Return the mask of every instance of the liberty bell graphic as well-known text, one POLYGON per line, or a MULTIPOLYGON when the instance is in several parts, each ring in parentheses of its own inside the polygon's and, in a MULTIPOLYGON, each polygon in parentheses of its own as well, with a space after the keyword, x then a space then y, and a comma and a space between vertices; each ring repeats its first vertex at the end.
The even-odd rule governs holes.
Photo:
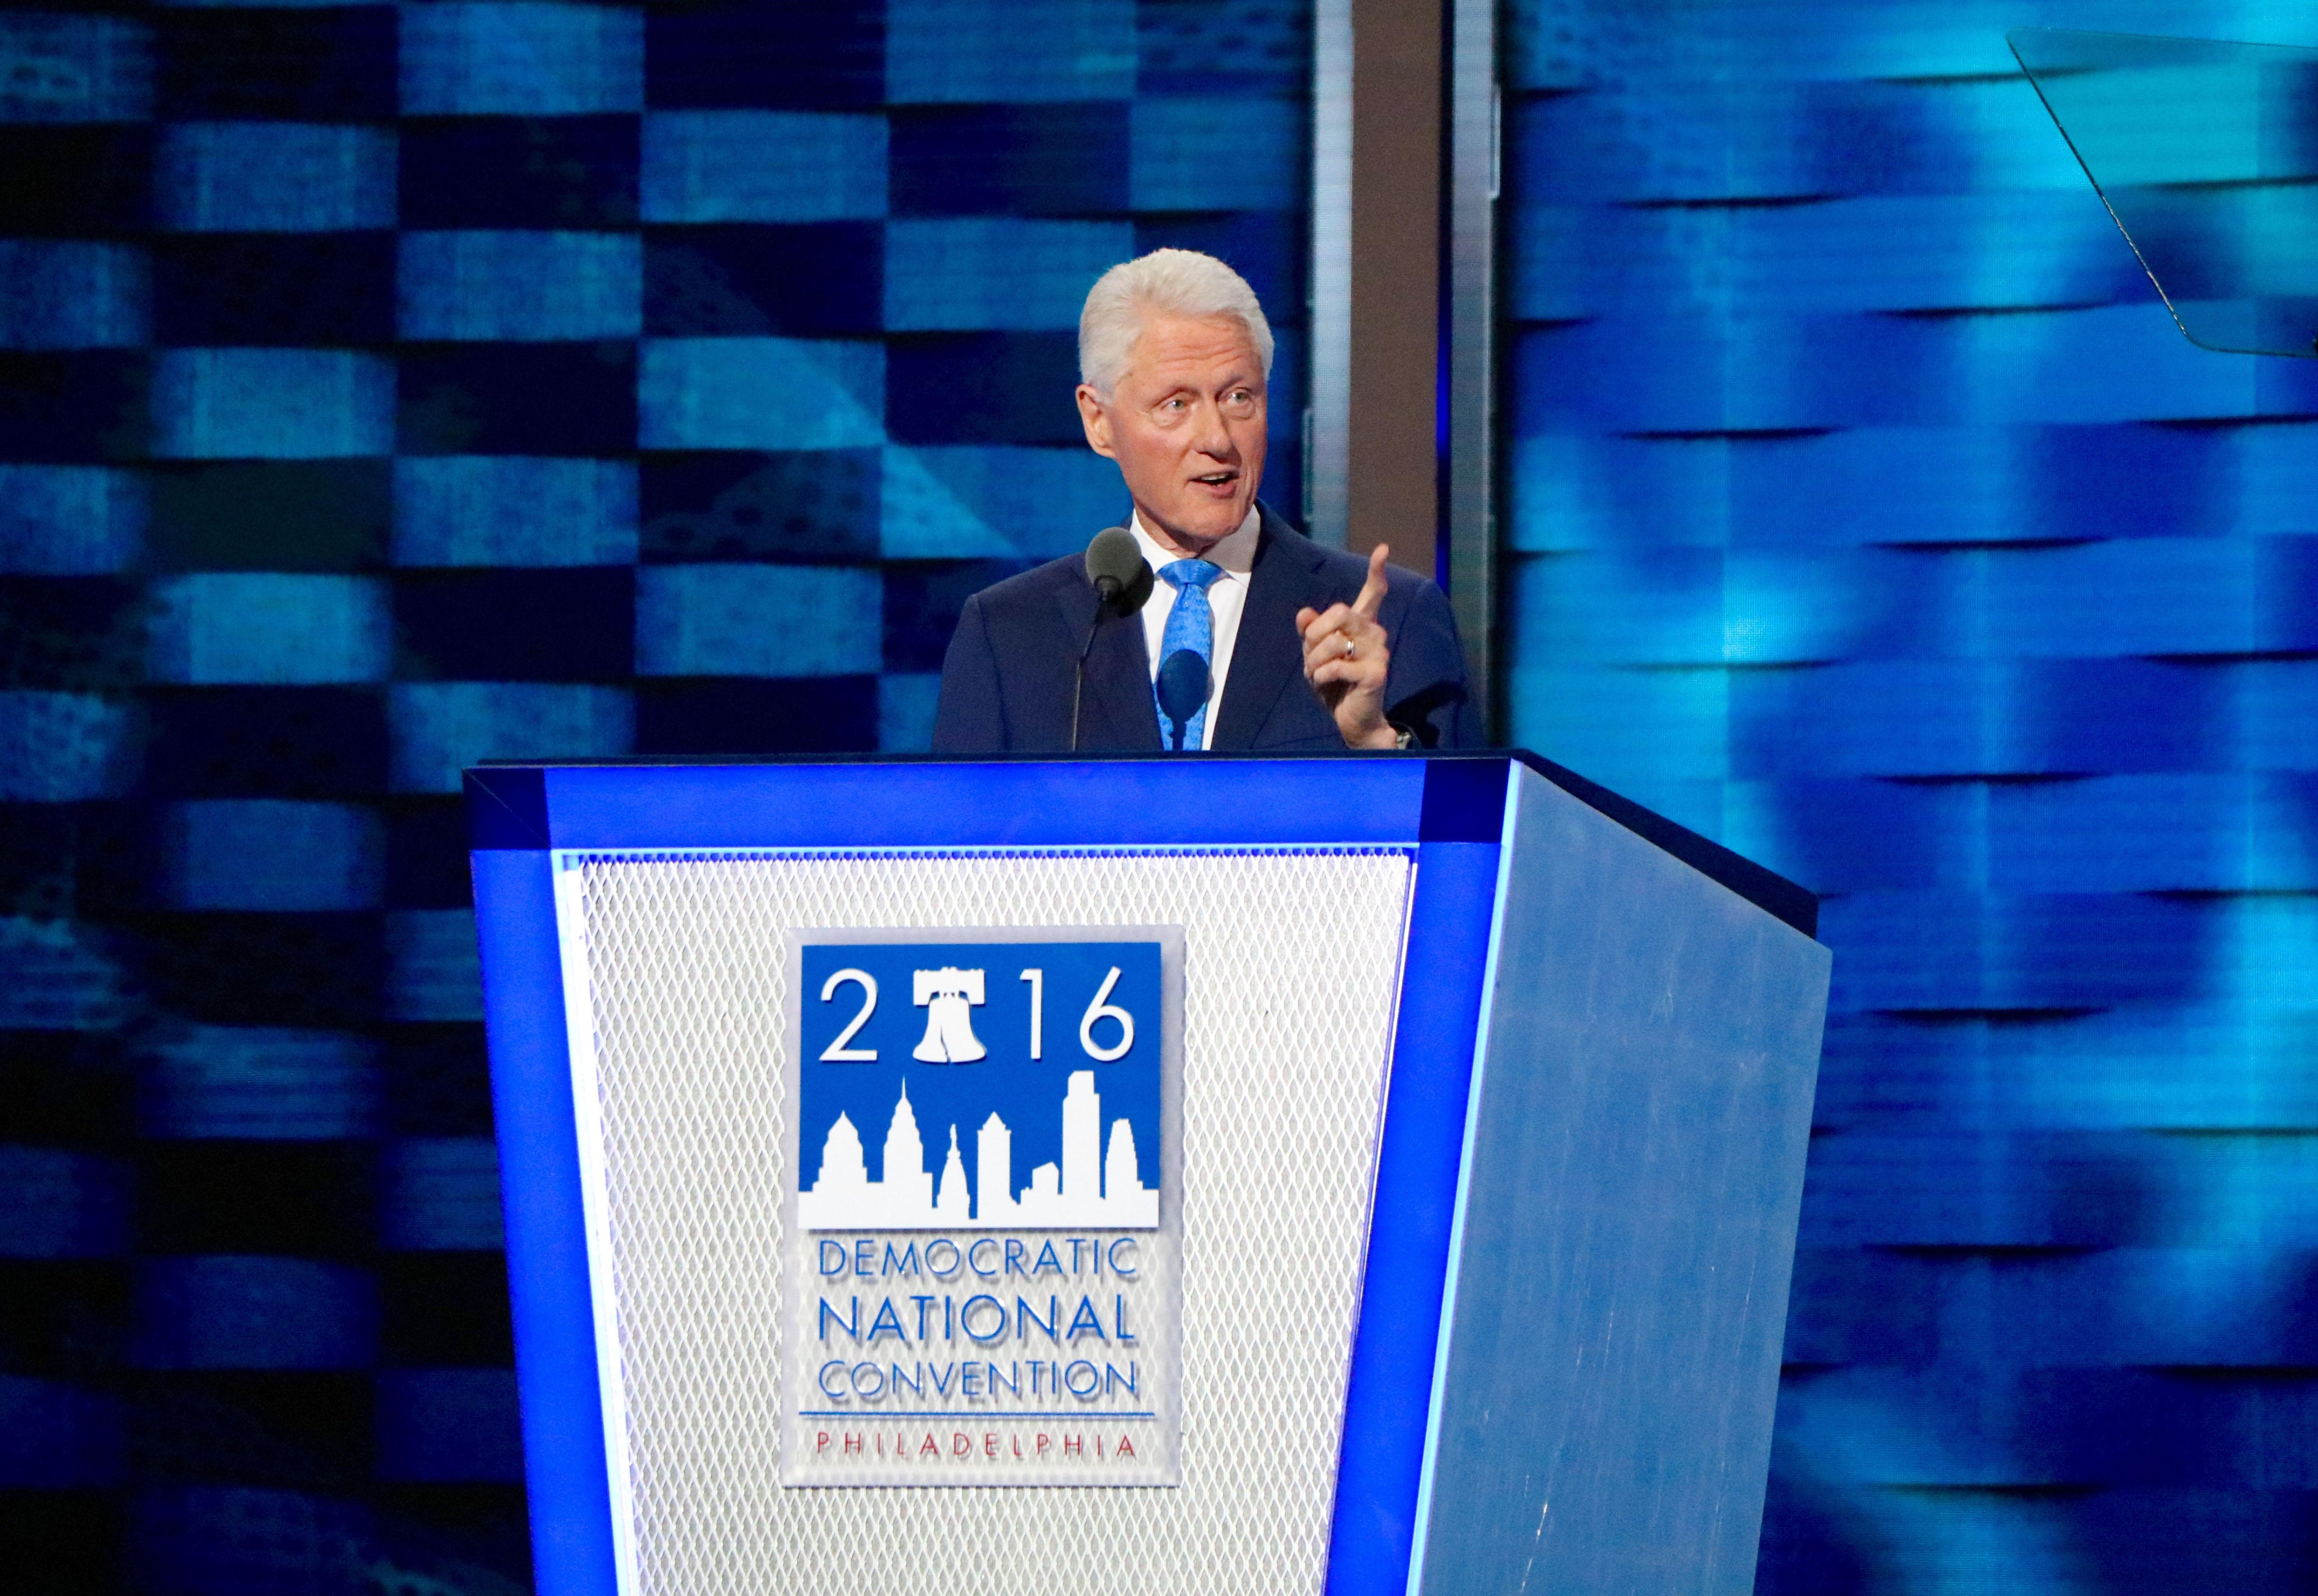
POLYGON ((927 1029, 912 1054, 918 1062, 962 1063, 983 1060, 987 1051, 972 1031, 970 1006, 984 1002, 984 973, 982 969, 964 970, 946 966, 937 970, 918 970, 913 973, 914 1004, 929 1008, 927 1029))

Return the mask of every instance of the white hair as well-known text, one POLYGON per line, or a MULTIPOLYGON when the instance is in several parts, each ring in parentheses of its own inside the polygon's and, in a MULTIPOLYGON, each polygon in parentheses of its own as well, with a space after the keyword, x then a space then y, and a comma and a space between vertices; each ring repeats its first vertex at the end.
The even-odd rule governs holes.
POLYGON ((1193 319, 1235 318, 1246 329, 1267 379, 1272 363, 1274 340, 1258 298, 1244 279, 1226 263, 1204 253, 1163 247, 1110 268, 1095 282, 1085 300, 1078 329, 1082 381, 1107 399, 1128 369, 1146 315, 1152 312, 1193 319))

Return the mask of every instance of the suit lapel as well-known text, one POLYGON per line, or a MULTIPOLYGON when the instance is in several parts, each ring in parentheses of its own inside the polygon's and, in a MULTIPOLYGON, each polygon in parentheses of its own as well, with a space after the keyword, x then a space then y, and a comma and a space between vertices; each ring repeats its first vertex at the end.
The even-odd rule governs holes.
MULTIPOLYGON (((1150 682, 1142 623, 1134 617, 1113 617, 1102 623, 1086 662, 1080 749, 1086 751, 1156 749, 1163 748, 1150 682)), ((1068 660, 1074 660, 1097 603, 1091 585, 1074 584, 1059 596, 1058 605, 1068 630, 1068 660)), ((1068 695, 1070 666, 1066 661, 1064 691, 1068 695)), ((1065 725, 1067 737, 1067 696, 1065 725)))
POLYGON ((1265 511, 1256 560, 1252 569, 1248 595, 1238 626, 1212 746, 1217 750, 1250 749, 1281 695, 1291 682, 1301 687, 1303 679, 1301 640, 1293 622, 1298 609, 1316 602, 1312 567, 1298 557, 1304 551, 1275 534, 1273 517, 1265 511))

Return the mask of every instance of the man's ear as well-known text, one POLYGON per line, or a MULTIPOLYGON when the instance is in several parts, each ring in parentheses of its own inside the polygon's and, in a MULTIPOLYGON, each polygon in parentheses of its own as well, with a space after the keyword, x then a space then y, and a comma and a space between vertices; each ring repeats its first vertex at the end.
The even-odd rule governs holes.
POLYGON ((1083 383, 1076 389, 1076 399, 1088 444, 1093 452, 1107 458, 1116 458, 1112 444, 1110 418, 1101 400, 1092 387, 1083 383))

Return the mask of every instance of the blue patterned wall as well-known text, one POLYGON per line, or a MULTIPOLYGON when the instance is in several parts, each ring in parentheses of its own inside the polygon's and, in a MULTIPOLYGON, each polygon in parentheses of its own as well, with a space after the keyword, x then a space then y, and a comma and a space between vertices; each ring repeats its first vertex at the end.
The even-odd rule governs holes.
POLYGON ((2181 339, 2006 49, 2007 28, 2039 24, 2318 43, 2309 8, 2283 3, 1516 0, 1507 45, 1508 679, 1511 735, 1823 891, 1835 973, 1759 1590, 1770 1593, 2280 1592, 2318 1586, 2318 363, 2213 354, 2181 339))
POLYGON ((923 747, 942 646, 967 592, 1085 541, 1124 507, 1115 469, 1084 451, 1071 399, 1078 301, 1107 265, 1162 243, 1211 248, 1251 277, 1281 331, 1269 498, 1298 514, 1310 31, 1308 0, 705 0, 652 6, 461 0, 443 4, 0 10, 0 1584, 12 1591, 511 1592, 528 1583, 509 1340, 457 780, 481 756, 736 753, 923 747))

